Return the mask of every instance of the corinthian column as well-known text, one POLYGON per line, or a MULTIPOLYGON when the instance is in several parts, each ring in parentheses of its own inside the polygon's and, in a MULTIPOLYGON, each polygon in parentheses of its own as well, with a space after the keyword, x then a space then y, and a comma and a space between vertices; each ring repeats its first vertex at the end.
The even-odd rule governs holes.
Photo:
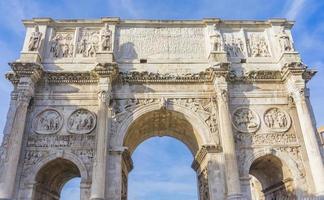
POLYGON ((113 73, 112 72, 108 65, 98 65, 94 71, 99 75, 98 92, 98 117, 97 140, 95 160, 94 160, 92 177, 91 194, 90 200, 105 200, 106 176, 107 157, 109 129, 110 125, 111 113, 109 107, 111 91, 111 81, 113 73))
POLYGON ((7 124, 12 126, 7 128, 9 129, 7 139, 8 137, 8 147, 11 148, 6 150, 6 158, 4 163, 2 167, 0 165, 0 199, 15 199, 15 187, 17 184, 19 161, 21 154, 22 147, 25 127, 26 121, 27 111, 30 101, 34 94, 34 90, 35 84, 39 79, 41 70, 39 65, 30 63, 28 64, 16 63, 12 63, 11 66, 14 72, 8 75, 8 78, 11 79, 11 76, 19 77, 19 81, 15 90, 13 94, 16 94, 15 109, 13 112, 14 113, 11 117, 7 119, 7 124))
POLYGON ((234 137, 232 129, 231 120, 229 109, 228 100, 228 92, 226 80, 223 76, 215 78, 214 82, 214 86, 216 91, 219 116, 219 122, 220 134, 222 143, 223 151, 225 158, 226 186, 227 184, 227 199, 242 199, 242 196, 240 186, 240 182, 236 157, 235 148, 234 137))
POLYGON ((307 67, 296 65, 297 66, 291 65, 283 69, 284 73, 287 77, 287 81, 286 83, 287 89, 290 93, 295 103, 296 108, 299 120, 304 143, 307 154, 311 175, 314 183, 315 191, 316 195, 324 195, 324 172, 323 161, 321 156, 319 144, 316 137, 317 135, 317 131, 315 127, 315 123, 310 110, 308 91, 306 87, 306 81, 312 77, 315 73, 312 71, 305 68, 307 67))

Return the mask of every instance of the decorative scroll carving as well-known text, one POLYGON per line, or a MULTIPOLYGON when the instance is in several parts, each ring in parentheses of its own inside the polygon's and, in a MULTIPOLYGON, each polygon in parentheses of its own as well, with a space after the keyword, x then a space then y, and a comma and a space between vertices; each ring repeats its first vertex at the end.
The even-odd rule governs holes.
POLYGON ((39 27, 37 25, 34 27, 34 31, 31 34, 28 44, 28 50, 31 51, 37 51, 39 49, 42 37, 42 33, 40 32, 39 31, 39 27))
POLYGON ((278 108, 272 108, 268 110, 267 110, 264 115, 264 121, 266 126, 272 130, 278 132, 283 132, 287 131, 290 127, 291 124, 291 120, 289 114, 283 111, 278 108))
POLYGON ((240 132, 248 133, 251 132, 256 132, 259 128, 260 124, 260 120, 258 116, 255 112, 248 108, 239 108, 234 111, 232 119, 233 120, 232 122, 235 128, 236 129, 240 132))
POLYGON ((112 31, 109 29, 109 25, 106 23, 102 29, 101 32, 101 50, 104 51, 111 51, 112 47, 112 31))
POLYGON ((32 126, 33 130, 37 133, 42 134, 53 134, 58 132, 61 128, 63 124, 63 118, 61 114, 57 111, 53 109, 46 109, 35 116, 32 126))
POLYGON ((243 40, 239 37, 234 35, 234 33, 230 33, 232 34, 224 34, 225 46, 225 51, 226 51, 228 56, 231 57, 244 57, 244 44, 243 40))
POLYGON ((208 174, 207 169, 204 169, 200 174, 198 177, 199 191, 200 198, 198 199, 203 200, 209 200, 210 196, 209 193, 208 178, 208 174))
POLYGON ((262 34, 264 33, 251 33, 249 36, 248 40, 247 38, 248 49, 249 55, 252 57, 270 57, 270 55, 269 48, 264 35, 262 34))
POLYGON ((54 58, 58 58, 62 57, 66 58, 67 57, 72 57, 74 48, 73 43, 74 37, 74 33, 64 32, 57 32, 53 37, 50 42, 50 56, 54 58))
POLYGON ((84 134, 89 133, 95 128, 96 124, 96 118, 95 114, 85 109, 78 109, 72 113, 68 119, 67 124, 68 131, 72 133, 79 134, 84 134))
POLYGON ((95 144, 95 136, 91 135, 40 135, 32 135, 28 137, 27 146, 27 147, 34 148, 83 148, 87 147, 90 148, 94 148, 95 144))
POLYGON ((79 39, 77 43, 77 54, 81 54, 84 57, 95 57, 97 52, 98 52, 100 39, 100 35, 99 31, 93 30, 84 29, 80 29, 80 34, 79 39))

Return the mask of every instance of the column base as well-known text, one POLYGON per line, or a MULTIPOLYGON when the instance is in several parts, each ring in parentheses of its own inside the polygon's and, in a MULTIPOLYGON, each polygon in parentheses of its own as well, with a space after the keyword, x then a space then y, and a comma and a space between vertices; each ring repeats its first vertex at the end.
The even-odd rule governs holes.
POLYGON ((230 194, 232 195, 227 195, 227 200, 246 200, 243 196, 242 194, 230 194))
POLYGON ((95 198, 90 198, 90 200, 106 200, 103 198, 99 198, 93 197, 95 198))

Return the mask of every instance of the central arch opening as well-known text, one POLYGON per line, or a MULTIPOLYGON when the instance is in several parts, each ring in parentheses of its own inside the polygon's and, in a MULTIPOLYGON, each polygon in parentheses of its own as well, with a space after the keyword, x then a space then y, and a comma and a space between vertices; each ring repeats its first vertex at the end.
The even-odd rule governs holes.
POLYGON ((176 139, 169 137, 154 137, 145 141, 138 146, 132 155, 132 157, 134 168, 129 174, 128 179, 128 200, 151 199, 155 199, 158 195, 158 199, 194 200, 198 199, 197 194, 196 173, 190 166, 193 160, 193 156, 185 145, 176 139))
POLYGON ((188 116, 176 111, 164 109, 151 111, 144 114, 137 118, 128 128, 124 139, 123 146, 127 148, 129 155, 133 161, 134 171, 131 172, 131 168, 123 167, 123 199, 135 200, 138 199, 153 199, 153 197, 160 199, 185 199, 192 200, 197 199, 198 191, 197 176, 195 171, 191 167, 192 162, 202 143, 202 139, 193 125, 192 120, 188 116))

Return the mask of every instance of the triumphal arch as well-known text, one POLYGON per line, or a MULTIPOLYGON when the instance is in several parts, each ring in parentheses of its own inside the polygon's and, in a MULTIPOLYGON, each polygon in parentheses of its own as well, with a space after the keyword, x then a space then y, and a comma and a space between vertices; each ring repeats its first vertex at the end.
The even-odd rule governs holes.
POLYGON ((304 199, 308 197, 320 199, 324 194, 323 150, 319 145, 320 138, 315 128, 315 122, 309 102, 309 92, 306 84, 316 72, 304 64, 294 46, 291 30, 293 22, 282 19, 274 19, 263 21, 207 19, 199 20, 124 20, 109 17, 95 20, 55 20, 48 18, 39 18, 23 21, 26 28, 26 35, 20 57, 9 64, 12 70, 5 75, 14 86, 0 153, 0 199, 41 200, 58 200, 64 184, 73 177, 81 177, 81 200, 127 200, 127 177, 133 166, 131 156, 136 147, 145 140, 154 136, 170 136, 184 142, 194 157, 192 167, 197 173, 198 200, 251 199, 304 199))

